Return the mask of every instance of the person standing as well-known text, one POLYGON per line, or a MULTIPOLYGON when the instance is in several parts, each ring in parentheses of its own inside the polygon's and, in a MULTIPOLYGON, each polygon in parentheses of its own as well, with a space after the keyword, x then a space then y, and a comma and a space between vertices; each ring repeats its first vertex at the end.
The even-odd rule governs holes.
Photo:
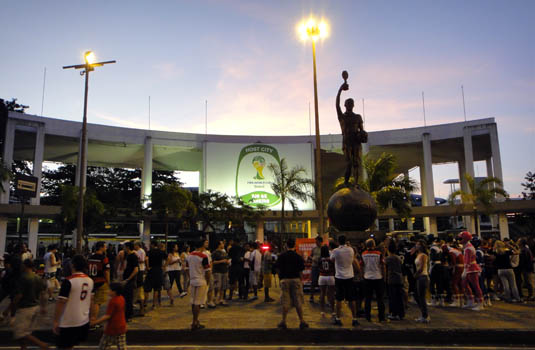
POLYGON ((295 250, 295 240, 291 237, 287 242, 287 246, 288 250, 282 253, 278 258, 276 263, 279 270, 281 289, 282 294, 281 298, 282 306, 282 320, 278 325, 278 329, 287 329, 287 325, 286 321, 288 312, 291 307, 295 307, 298 316, 300 320, 300 329, 305 329, 310 326, 304 321, 303 306, 303 301, 304 297, 303 293, 302 276, 302 272, 304 269, 304 260, 295 250))
POLYGON ((239 298, 243 300, 242 296, 244 293, 245 286, 244 285, 244 279, 242 276, 244 273, 244 249, 240 245, 238 240, 235 240, 232 247, 229 250, 229 256, 231 259, 231 265, 229 271, 229 281, 230 287, 229 300, 232 300, 235 289, 238 288, 239 298))
POLYGON ((415 260, 416 270, 415 275, 416 285, 416 289, 415 298, 420 309, 421 313, 421 317, 416 319, 415 322, 425 323, 429 323, 430 319, 428 315, 426 295, 429 283, 429 276, 428 269, 429 259, 427 253, 427 249, 425 241, 419 240, 416 245, 416 253, 417 255, 415 260))
POLYGON ((129 322, 133 316, 133 312, 134 294, 136 290, 137 284, 137 276, 139 272, 139 264, 138 257, 135 252, 132 242, 126 242, 124 246, 126 265, 123 274, 124 289, 123 290, 125 301, 125 317, 127 322, 129 322))
POLYGON ((482 270, 476 260, 476 251, 474 247, 471 243, 472 236, 468 231, 464 231, 459 234, 459 237, 464 248, 464 252, 463 257, 464 261, 463 282, 463 286, 468 301, 465 307, 470 308, 475 311, 481 311, 483 308, 483 294, 479 282, 479 276, 482 270))
POLYGON ((272 286, 272 282, 273 278, 272 277, 274 265, 273 260, 273 256, 271 252, 271 246, 268 245, 266 249, 262 258, 263 282, 265 298, 264 296, 264 302, 272 302, 275 300, 269 296, 269 291, 272 286))
POLYGON ((534 263, 533 254, 530 249, 525 238, 518 239, 518 245, 520 249, 520 257, 519 257, 521 269, 521 273, 527 287, 528 293, 527 300, 531 301, 535 300, 534 296, 535 282, 534 263))
POLYGON ((509 302, 520 302, 520 298, 516 283, 514 272, 511 263, 511 256, 517 255, 520 253, 510 245, 506 246, 504 242, 497 240, 494 245, 494 252, 496 255, 495 263, 501 283, 503 287, 503 298, 509 302))
MULTIPOLYGON (((212 271, 212 260, 211 253, 209 249, 209 240, 205 239, 203 242, 204 248, 204 253, 208 258, 208 269, 210 272, 207 276, 207 282, 208 288, 206 304, 209 308, 216 308, 215 301, 214 303, 215 298, 214 291, 214 283, 212 271)), ((204 303, 201 307, 201 309, 205 307, 204 303)))
POLYGON ((110 266, 108 258, 106 256, 106 250, 105 243, 101 241, 96 243, 96 251, 88 260, 88 266, 89 276, 93 279, 94 285, 94 294, 95 294, 93 306, 94 307, 93 314, 98 316, 100 307, 102 305, 107 301, 109 292, 110 278, 110 266))
MULTIPOLYGON (((185 294, 183 290, 180 277, 182 269, 182 263, 180 255, 178 252, 178 246, 176 243, 172 245, 172 251, 168 254, 167 261, 167 272, 169 279, 169 293, 172 293, 173 283, 176 283, 177 289, 178 289, 179 297, 183 297, 185 294)), ((173 303, 173 299, 171 297, 171 304, 173 303)))
POLYGON ((147 273, 146 280, 144 284, 145 297, 145 301, 148 301, 150 291, 153 291, 152 306, 153 310, 156 306, 156 303, 160 308, 161 304, 161 292, 163 284, 163 262, 166 261, 167 256, 158 246, 158 242, 152 240, 151 244, 151 248, 148 254, 147 273))
POLYGON ((44 271, 44 277, 47 281, 47 285, 49 298, 48 301, 54 301, 53 294, 55 290, 59 287, 59 283, 56 277, 58 267, 61 265, 61 261, 57 261, 56 258, 57 247, 54 245, 50 245, 47 250, 47 252, 44 257, 45 266, 44 271))
POLYGON ((321 257, 321 247, 323 243, 323 239, 321 236, 317 236, 315 240, 316 246, 312 249, 310 257, 311 261, 311 287, 309 303, 314 303, 314 297, 315 289, 318 288, 318 282, 320 274, 320 265, 319 265, 321 257))
POLYGON ((386 321, 385 316, 384 293, 384 285, 385 267, 383 255, 376 247, 374 239, 371 238, 366 241, 366 249, 361 255, 363 263, 365 294, 365 307, 366 319, 371 323, 371 303, 374 292, 375 292, 378 308, 378 312, 379 322, 383 322, 386 321))
POLYGON ((356 295, 353 281, 354 275, 353 265, 359 269, 360 269, 359 264, 355 257, 354 249, 346 245, 346 237, 342 235, 338 237, 339 247, 333 250, 331 257, 334 261, 335 265, 336 315, 334 322, 335 325, 342 325, 341 318, 341 311, 342 303, 345 299, 349 304, 353 320, 352 321, 352 326, 358 326, 356 310, 356 295))
POLYGON ((182 264, 183 287, 184 292, 182 293, 181 297, 187 295, 189 287, 190 278, 189 277, 189 268, 187 265, 186 261, 187 257, 190 253, 190 245, 185 245, 184 250, 180 255, 182 264))
POLYGON ((40 311, 42 315, 46 315, 46 291, 47 287, 45 282, 33 272, 34 265, 32 260, 26 259, 23 263, 23 272, 15 283, 15 289, 13 293, 14 296, 10 304, 11 314, 15 315, 13 326, 13 335, 14 339, 19 341, 21 345, 21 349, 26 349, 26 343, 32 343, 38 346, 42 349, 48 349, 48 345, 36 337, 32 335, 32 329, 35 324, 36 318, 40 311))
POLYGON ((251 267, 250 269, 251 253, 251 247, 249 243, 245 243, 244 248, 245 252, 243 257, 244 261, 243 266, 243 273, 242 277, 243 281, 242 283, 244 287, 243 289, 244 289, 240 297, 243 301, 247 301, 248 299, 248 295, 250 287, 250 275, 251 267))
POLYGON ((211 272, 208 257, 205 253, 204 255, 205 249, 204 242, 197 242, 197 249, 188 255, 186 262, 189 268, 190 278, 190 302, 192 306, 192 315, 193 317, 191 326, 191 330, 196 330, 204 328, 206 327, 199 322, 199 317, 201 306, 206 303, 208 288, 207 280, 208 282, 211 272))
POLYGON ((212 269, 214 282, 215 302, 217 305, 228 306, 226 302, 223 297, 224 292, 227 288, 227 282, 228 266, 230 261, 224 248, 224 242, 220 240, 216 250, 212 255, 213 263, 212 269))
POLYGON ((252 250, 250 256, 250 283, 253 289, 253 296, 250 300, 258 300, 258 287, 260 276, 262 260, 262 255, 260 251, 260 246, 259 248, 257 241, 252 244, 252 250))
POLYGON ((327 296, 331 310, 331 314, 333 318, 336 318, 335 307, 335 268, 334 261, 330 257, 329 247, 325 245, 320 248, 319 275, 318 282, 320 290, 320 297, 321 315, 324 316, 325 314, 325 299, 327 296))
POLYGON ((397 249, 395 242, 391 241, 388 247, 388 255, 385 260, 387 279, 386 278, 387 283, 389 304, 389 314, 388 318, 392 320, 403 320, 405 316, 405 311, 403 298, 404 296, 403 285, 402 262, 400 258, 396 253, 397 249))
POLYGON ((92 279, 82 272, 88 268, 87 262, 84 257, 80 255, 76 255, 72 259, 71 263, 72 267, 72 275, 66 278, 62 283, 56 306, 53 325, 53 332, 58 335, 57 344, 58 349, 71 349, 76 345, 86 340, 89 332, 91 307, 93 296, 92 292, 94 284, 92 279))
POLYGON ((147 277, 147 273, 148 257, 146 252, 143 248, 142 243, 137 240, 134 244, 134 250, 136 255, 138 259, 138 273, 136 276, 136 288, 134 292, 134 304, 139 302, 140 306, 140 314, 144 315, 146 309, 147 301, 145 297, 146 294, 144 288, 147 277))
POLYGON ((91 319, 91 325, 94 326, 103 322, 108 321, 100 341, 99 346, 99 350, 106 350, 110 349, 115 345, 118 350, 126 350, 126 332, 125 307, 125 298, 121 295, 122 291, 122 285, 119 283, 112 283, 109 288, 110 300, 107 307, 106 314, 98 319, 91 319))

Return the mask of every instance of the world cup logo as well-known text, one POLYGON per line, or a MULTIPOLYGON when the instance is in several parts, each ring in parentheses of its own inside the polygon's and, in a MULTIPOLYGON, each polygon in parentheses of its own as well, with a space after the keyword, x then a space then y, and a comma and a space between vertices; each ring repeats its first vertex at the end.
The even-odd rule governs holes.
POLYGON ((263 180, 264 178, 263 174, 263 170, 265 166, 266 162, 264 158, 263 157, 258 155, 259 156, 255 156, 252 161, 253 167, 256 169, 257 173, 254 179, 263 180))

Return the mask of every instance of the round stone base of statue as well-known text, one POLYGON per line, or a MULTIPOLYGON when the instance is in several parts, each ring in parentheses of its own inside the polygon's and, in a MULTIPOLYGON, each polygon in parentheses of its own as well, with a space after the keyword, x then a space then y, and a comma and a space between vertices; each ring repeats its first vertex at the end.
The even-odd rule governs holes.
POLYGON ((358 188, 350 187, 352 188, 342 188, 331 196, 328 203, 327 213, 331 224, 340 231, 364 231, 370 227, 377 217, 377 208, 374 200, 369 193, 358 188))

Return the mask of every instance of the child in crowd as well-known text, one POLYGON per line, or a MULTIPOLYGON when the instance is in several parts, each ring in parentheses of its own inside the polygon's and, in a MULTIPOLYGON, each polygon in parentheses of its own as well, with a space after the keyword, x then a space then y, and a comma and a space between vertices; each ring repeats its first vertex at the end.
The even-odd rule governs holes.
POLYGON ((99 349, 103 350, 110 349, 114 344, 118 350, 126 350, 126 330, 125 307, 125 300, 122 294, 122 285, 119 283, 112 283, 110 286, 110 300, 108 304, 106 314, 95 320, 91 320, 91 326, 107 321, 108 321, 99 345, 99 349))

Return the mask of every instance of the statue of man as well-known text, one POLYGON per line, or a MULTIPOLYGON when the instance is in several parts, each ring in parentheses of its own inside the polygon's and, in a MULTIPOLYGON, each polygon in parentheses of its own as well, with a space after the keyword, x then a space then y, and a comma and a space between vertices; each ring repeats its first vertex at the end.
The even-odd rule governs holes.
POLYGON ((345 81, 339 88, 336 99, 336 105, 337 113, 343 136, 343 150, 346 161, 345 184, 349 184, 349 179, 352 174, 355 181, 355 185, 358 186, 359 176, 359 168, 362 151, 361 142, 367 143, 367 134, 363 127, 363 120, 361 115, 353 113, 354 104, 354 100, 351 98, 346 99, 344 105, 346 110, 343 113, 340 107, 340 96, 342 91, 346 91, 350 88, 347 83, 348 74, 346 70, 341 74, 345 81))

